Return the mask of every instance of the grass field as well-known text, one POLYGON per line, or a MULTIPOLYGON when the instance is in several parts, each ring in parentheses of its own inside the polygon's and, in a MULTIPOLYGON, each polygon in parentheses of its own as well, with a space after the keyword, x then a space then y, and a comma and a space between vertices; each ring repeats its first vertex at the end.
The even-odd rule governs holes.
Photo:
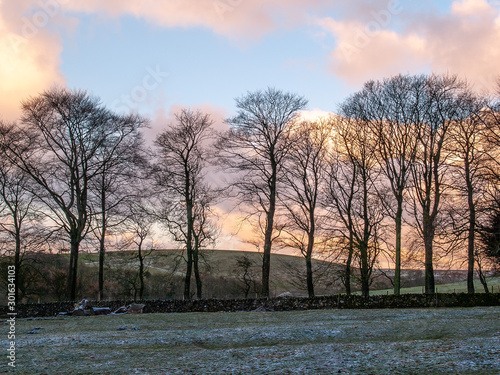
MULTIPOLYGON (((18 320, 16 327, 16 370, 11 373, 28 374, 338 374, 500 374, 500 307, 490 308, 386 310, 333 310, 286 312, 204 313, 123 315, 18 320)), ((9 372, 5 354, 1 362, 0 372, 9 372)), ((2 339, 2 347, 7 349, 6 333, 2 339)))
MULTIPOLYGON (((460 282, 436 285, 436 289, 437 293, 467 293, 467 281, 462 281, 460 282)), ((488 278, 487 281, 488 287, 490 292, 500 293, 500 277, 496 277, 494 278, 488 278)), ((402 294, 418 294, 423 293, 423 286, 416 286, 418 287, 402 288, 401 291, 402 294)), ((380 295, 393 294, 393 289, 385 289, 381 290, 371 290, 369 295, 380 295)), ((484 293, 483 287, 479 280, 474 280, 475 293, 484 293)), ((354 294, 360 294, 359 292, 354 294)))

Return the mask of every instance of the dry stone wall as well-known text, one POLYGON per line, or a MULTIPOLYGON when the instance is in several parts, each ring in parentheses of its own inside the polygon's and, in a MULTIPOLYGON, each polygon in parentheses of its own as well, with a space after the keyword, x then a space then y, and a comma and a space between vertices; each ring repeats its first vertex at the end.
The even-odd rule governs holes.
MULTIPOLYGON (((134 302, 145 304, 143 313, 219 312, 256 311, 286 311, 320 309, 359 309, 452 307, 500 306, 500 294, 462 294, 436 294, 432 295, 416 294, 372 296, 366 299, 360 296, 335 295, 310 298, 298 298, 292 297, 265 299, 214 299, 185 301, 181 300, 148 300, 134 302)), ((55 303, 33 304, 17 304, 17 318, 57 316, 60 312, 71 312, 74 308, 74 302, 59 302, 55 303)), ((88 301, 89 307, 109 307, 112 312, 123 306, 127 306, 135 301, 130 300, 120 301, 88 301)), ((7 318, 7 308, 3 306, 0 309, 0 317, 7 318)))

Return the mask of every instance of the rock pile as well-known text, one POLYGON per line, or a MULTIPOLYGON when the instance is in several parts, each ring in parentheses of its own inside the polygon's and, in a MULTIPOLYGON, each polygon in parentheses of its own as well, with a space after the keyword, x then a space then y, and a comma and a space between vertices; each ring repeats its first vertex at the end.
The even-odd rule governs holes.
POLYGON ((145 304, 132 303, 127 306, 121 306, 113 312, 110 307, 92 307, 88 302, 88 300, 84 299, 82 301, 74 305, 74 310, 67 312, 59 312, 58 316, 59 315, 84 316, 98 315, 121 314, 131 313, 132 314, 142 314, 145 304))

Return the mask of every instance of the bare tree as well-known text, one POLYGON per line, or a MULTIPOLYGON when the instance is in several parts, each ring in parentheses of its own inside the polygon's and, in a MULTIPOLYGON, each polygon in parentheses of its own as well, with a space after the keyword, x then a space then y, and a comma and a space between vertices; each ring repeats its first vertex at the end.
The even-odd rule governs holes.
POLYGON ((390 185, 392 196, 390 200, 382 200, 388 213, 393 219, 395 223, 395 239, 394 262, 395 266, 394 285, 394 293, 399 295, 401 284, 402 230, 403 226, 404 200, 410 177, 410 168, 415 159, 417 140, 416 129, 414 125, 414 118, 419 109, 419 92, 425 84, 426 76, 404 76, 400 75, 381 81, 370 81, 366 83, 361 91, 348 98, 341 107, 347 116, 362 119, 373 132, 377 140, 376 155, 382 167, 382 171, 390 185))
POLYGON ((143 139, 140 131, 147 121, 136 115, 131 115, 126 117, 116 117, 113 121, 119 122, 113 125, 115 132, 108 137, 102 144, 96 155, 96 159, 99 164, 99 171, 91 181, 89 185, 89 202, 93 214, 92 217, 91 228, 99 242, 99 264, 98 287, 98 299, 104 298, 104 267, 107 235, 109 230, 119 227, 127 218, 124 208, 129 200, 134 199, 138 196, 137 188, 138 182, 147 178, 148 167, 144 153, 143 139))
POLYGON ((70 243, 70 257, 67 287, 67 297, 74 301, 76 296, 79 247, 88 232, 90 220, 89 199, 89 184, 101 170, 102 164, 97 156, 104 143, 118 131, 117 126, 121 125, 120 117, 107 110, 98 99, 90 96, 85 92, 56 88, 47 91, 36 97, 26 100, 22 106, 23 115, 21 121, 23 129, 23 137, 19 139, 2 138, 2 143, 11 162, 28 175, 36 186, 37 198, 47 206, 48 217, 58 226, 66 232, 70 243))
MULTIPOLYGON (((351 165, 340 158, 340 153, 333 151, 329 159, 328 184, 325 200, 325 205, 332 208, 332 215, 335 223, 338 219, 342 225, 333 225, 333 233, 341 233, 337 241, 332 241, 336 248, 340 250, 340 253, 346 253, 345 258, 345 267, 343 275, 341 277, 347 295, 351 295, 351 286, 352 266, 355 248, 354 235, 354 211, 353 211, 355 196, 358 190, 356 185, 357 177, 357 167, 355 164, 351 165)), ((336 258, 341 258, 339 254, 336 258)))
POLYGON ((215 245, 216 241, 220 234, 220 228, 216 223, 216 214, 213 210, 213 207, 219 199, 219 191, 213 189, 207 184, 200 184, 200 189, 193 211, 193 237, 194 243, 193 250, 193 269, 195 276, 197 291, 197 297, 201 299, 202 295, 202 281, 200 271, 200 264, 203 260, 206 266, 208 263, 202 252, 199 250, 215 245))
MULTIPOLYGON (((486 258, 492 260, 498 264, 500 264, 500 195, 498 191, 496 191, 492 194, 492 198, 490 201, 485 214, 483 216, 478 228, 482 245, 482 248, 478 249, 476 255, 477 259, 482 259, 486 258)), ((480 265, 478 262, 478 268, 480 265)))
POLYGON ((155 218, 152 214, 152 209, 148 205, 147 200, 141 200, 139 196, 137 200, 138 201, 130 202, 129 213, 127 216, 127 226, 128 231, 131 236, 130 240, 135 246, 137 259, 139 262, 138 279, 139 277, 139 298, 141 301, 144 297, 146 264, 145 263, 146 258, 151 255, 154 249, 152 241, 149 249, 145 249, 146 241, 153 236, 153 226, 155 222, 155 218))
POLYGON ((450 139, 449 146, 451 157, 450 163, 454 166, 452 172, 454 176, 454 185, 462 201, 454 206, 452 214, 455 234, 467 242, 467 263, 468 267, 467 280, 467 287, 468 293, 474 293, 474 270, 477 257, 476 240, 478 233, 478 216, 487 205, 486 196, 486 189, 487 185, 485 168, 487 155, 485 151, 485 129, 482 117, 482 109, 486 107, 486 103, 483 99, 477 98, 471 95, 467 100, 463 100, 462 104, 465 114, 452 123, 449 134, 450 139), (462 205, 463 200, 466 204, 462 205))
POLYGON ((283 230, 285 234, 280 242, 285 246, 299 250, 306 262, 306 284, 309 297, 314 297, 314 286, 312 260, 313 252, 315 245, 320 245, 325 240, 317 241, 322 229, 321 224, 321 217, 317 212, 321 201, 320 197, 325 181, 327 147, 331 131, 331 125, 329 119, 320 119, 314 122, 300 121, 293 126, 293 145, 285 160, 285 167, 287 172, 283 180, 281 201, 286 211, 284 215, 285 222, 283 230))
POLYGON ((485 176, 487 183, 488 203, 483 220, 478 223, 481 240, 483 245, 478 255, 478 259, 485 258, 491 259, 498 264, 500 264, 500 167, 500 77, 498 80, 497 97, 492 99, 487 108, 483 111, 479 117, 484 126, 484 140, 481 145, 484 155, 483 166, 485 170, 485 176))
POLYGON ((162 192, 162 208, 158 215, 173 236, 175 241, 182 243, 186 248, 186 271, 184 283, 184 298, 191 298, 190 289, 193 266, 196 280, 198 298, 202 298, 202 283, 199 270, 199 251, 208 241, 212 241, 216 235, 209 217, 210 207, 215 197, 210 187, 205 181, 205 168, 209 155, 207 143, 212 136, 212 122, 209 115, 183 108, 176 116, 177 123, 171 125, 157 137, 156 144, 158 151, 158 155, 154 170, 156 181, 162 192))
POLYGON ((234 271, 236 274, 238 279, 242 282, 243 286, 244 297, 247 298, 252 288, 256 291, 257 285, 256 276, 253 269, 256 263, 246 255, 241 256, 236 258, 236 265, 234 271))
POLYGON ((474 252, 474 257, 477 273, 485 293, 489 293, 487 278, 487 275, 494 271, 498 272, 500 263, 500 200, 495 199, 488 207, 477 223, 478 229, 478 239, 475 243, 474 252))
MULTIPOLYGON (((31 184, 30 178, 18 168, 7 160, 6 155, 0 149, 0 229, 8 236, 2 240, 14 244, 13 254, 14 260, 13 266, 15 270, 14 277, 16 287, 14 292, 15 300, 19 302, 21 289, 23 282, 22 277, 24 273, 22 268, 24 256, 27 250, 35 245, 40 245, 41 233, 34 223, 36 218, 35 195, 30 192, 31 184)), ((8 125, 0 124, 0 131, 3 137, 10 137, 16 130, 14 125, 8 125), (6 135, 11 132, 10 136, 6 135)), ((8 254, 12 254, 10 244, 8 254)))
POLYGON ((463 105, 463 102, 468 100, 470 95, 465 82, 460 80, 455 76, 442 76, 432 75, 427 78, 426 83, 417 93, 420 98, 417 112, 414 117, 414 123, 417 128, 418 149, 415 162, 412 166, 412 189, 414 216, 418 233, 421 237, 424 245, 425 283, 425 293, 430 294, 435 293, 434 269, 434 243, 436 236, 436 231, 444 229, 443 212, 440 211, 443 195, 449 187, 446 183, 447 172, 449 165, 445 146, 449 139, 449 130, 452 123, 465 119, 471 115, 463 105))
POLYGON ((277 209, 278 187, 278 182, 287 172, 284 167, 284 160, 289 151, 292 144, 290 134, 292 121, 296 118, 299 111, 305 108, 307 102, 304 98, 292 93, 285 93, 272 87, 264 91, 249 92, 243 97, 236 99, 236 104, 238 111, 236 116, 227 120, 232 129, 221 136, 217 146, 222 164, 236 175, 236 180, 232 185, 237 190, 239 200, 249 211, 249 218, 256 218, 260 229, 264 237, 262 272, 262 297, 269 297, 270 254, 273 242, 279 235, 275 225, 275 214, 277 209))
POLYGON ((363 296, 368 297, 372 271, 380 251, 379 241, 380 241, 381 224, 384 217, 384 212, 380 198, 381 187, 377 185, 379 181, 380 170, 375 153, 375 144, 377 139, 365 122, 355 118, 343 117, 334 122, 335 147, 330 158, 329 183, 327 201, 330 207, 334 221, 335 228, 341 235, 341 241, 347 248, 346 267, 344 281, 347 293, 350 294, 351 268, 353 260, 358 259, 360 266, 361 287, 363 296))

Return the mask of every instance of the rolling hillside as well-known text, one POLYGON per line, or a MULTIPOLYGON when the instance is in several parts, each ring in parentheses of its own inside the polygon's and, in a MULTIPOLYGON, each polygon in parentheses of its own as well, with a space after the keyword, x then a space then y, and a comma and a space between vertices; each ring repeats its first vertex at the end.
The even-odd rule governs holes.
MULTIPOLYGON (((215 250, 202 251, 201 272, 204 298, 236 298, 257 296, 260 289, 261 267, 261 254, 254 252, 215 250)), ((144 298, 150 299, 183 298, 185 266, 182 250, 156 250, 145 257, 146 272, 144 298)), ((64 299, 66 274, 68 259, 68 254, 39 254, 31 263, 29 277, 26 282, 23 302, 55 301, 64 299)), ((139 263, 135 252, 109 252, 106 257, 105 272, 105 299, 139 298, 140 284, 138 274, 139 263)), ((289 293, 295 296, 306 296, 305 262, 302 257, 279 254, 272 254, 271 263, 271 296, 278 296, 283 293, 289 293)), ((316 282, 315 291, 317 295, 329 295, 345 292, 341 280, 343 269, 340 265, 318 260, 314 260, 313 264, 316 282)), ((82 253, 80 256, 78 298, 97 299, 98 255, 94 253, 82 253)), ((452 271, 436 271, 437 292, 465 292, 466 271, 452 271)), ((421 293, 424 282, 423 270, 403 270, 402 275, 403 293, 421 293)), ((383 272, 375 271, 375 276, 371 288, 371 294, 392 294, 391 282, 384 274, 391 276, 391 270, 383 272)), ((489 281, 496 292, 500 287, 499 278, 489 281)), ((483 288, 477 280, 476 291, 483 292, 483 288)), ((193 278, 191 291, 194 295, 196 289, 193 278)), ((3 259, 3 264, 7 263, 9 259, 3 259)), ((359 290, 354 284, 353 291, 359 290)))

